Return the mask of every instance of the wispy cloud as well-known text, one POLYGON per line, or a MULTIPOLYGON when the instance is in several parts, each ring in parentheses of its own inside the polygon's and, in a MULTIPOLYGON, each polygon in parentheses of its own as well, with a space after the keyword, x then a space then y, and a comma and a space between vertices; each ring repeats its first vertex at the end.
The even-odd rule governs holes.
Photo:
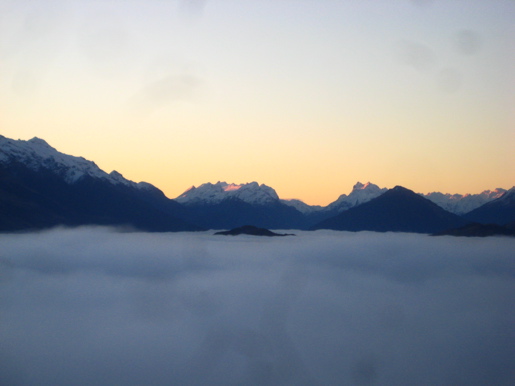
POLYGON ((190 100, 198 89, 202 83, 200 79, 192 75, 170 75, 146 84, 131 97, 128 102, 128 108, 146 111, 162 107, 167 104, 179 101, 190 100))

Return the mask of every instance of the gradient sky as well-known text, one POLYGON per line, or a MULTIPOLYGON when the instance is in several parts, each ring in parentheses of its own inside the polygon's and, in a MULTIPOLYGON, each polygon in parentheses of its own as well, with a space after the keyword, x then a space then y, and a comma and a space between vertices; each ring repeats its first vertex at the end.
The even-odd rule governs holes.
POLYGON ((232 0, 104 0, 0 0, 0 133, 13 139, 43 138, 59 151, 93 160, 105 171, 117 170, 130 180, 151 182, 173 199, 192 185, 220 181, 239 183, 254 181, 272 186, 282 198, 299 198, 310 204, 327 204, 350 190, 356 181, 376 183, 382 187, 401 185, 419 192, 477 193, 486 189, 509 188, 515 184, 515 48, 515 1, 432 1, 232 0))

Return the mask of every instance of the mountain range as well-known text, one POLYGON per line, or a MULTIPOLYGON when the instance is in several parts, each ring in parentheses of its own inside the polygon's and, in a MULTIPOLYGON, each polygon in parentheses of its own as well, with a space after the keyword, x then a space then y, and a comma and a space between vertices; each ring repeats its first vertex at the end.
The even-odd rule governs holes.
POLYGON ((94 162, 60 153, 43 140, 36 138, 26 141, 15 141, 0 136, 0 231, 13 231, 39 229, 60 225, 74 226, 88 224, 128 226, 151 231, 167 231, 198 230, 203 229, 188 222, 182 206, 164 195, 162 191, 148 183, 135 183, 126 179, 119 173, 115 171, 108 174, 101 170, 94 162))
POLYGON ((314 226, 313 229, 329 229, 351 231, 360 231, 364 230, 382 232, 390 231, 401 232, 433 233, 463 226, 470 222, 459 216, 447 211, 436 204, 410 190, 400 186, 396 186, 377 197, 360 205, 355 206, 314 226))
POLYGON ((431 233, 465 225, 471 222, 503 224, 515 222, 515 190, 497 189, 474 195, 455 195, 439 193, 418 194, 399 186, 392 189, 381 188, 369 182, 365 184, 358 182, 348 195, 344 194, 327 206, 310 206, 299 200, 286 200, 279 197, 273 188, 256 182, 237 184, 223 182, 209 183, 190 188, 174 199, 167 198, 161 190, 151 184, 127 180, 118 172, 105 173, 92 161, 59 152, 42 139, 15 140, 0 136, 0 231, 22 231, 47 228, 59 225, 72 226, 91 224, 121 226, 150 231, 189 231, 205 229, 228 229, 247 225, 276 229, 320 229, 397 231, 431 233))

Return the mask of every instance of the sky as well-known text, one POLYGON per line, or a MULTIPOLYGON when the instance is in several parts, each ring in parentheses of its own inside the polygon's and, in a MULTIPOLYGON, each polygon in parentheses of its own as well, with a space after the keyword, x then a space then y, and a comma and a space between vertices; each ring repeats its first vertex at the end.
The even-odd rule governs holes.
POLYGON ((512 385, 515 374, 514 278, 513 239, 500 237, 480 238, 433 237, 419 234, 326 231, 298 232, 296 237, 273 238, 213 236, 209 233, 126 233, 104 228, 74 228, 22 234, 0 235, 2 254, 0 261, 0 383, 7 385, 142 385, 198 384, 307 385, 512 385))
POLYGON ((374 183, 386 188, 402 185, 417 192, 478 193, 486 189, 509 188, 515 184, 515 68, 515 2, 508 0, 483 1, 403 0, 388 1, 278 0, 241 1, 233 0, 43 0, 0 0, 0 134, 15 139, 43 138, 59 151, 93 160, 105 171, 117 170, 130 180, 150 182, 163 190, 168 197, 175 198, 192 185, 221 181, 238 184, 254 181, 273 187, 281 198, 299 198, 309 204, 327 205, 349 191, 357 181, 374 183))

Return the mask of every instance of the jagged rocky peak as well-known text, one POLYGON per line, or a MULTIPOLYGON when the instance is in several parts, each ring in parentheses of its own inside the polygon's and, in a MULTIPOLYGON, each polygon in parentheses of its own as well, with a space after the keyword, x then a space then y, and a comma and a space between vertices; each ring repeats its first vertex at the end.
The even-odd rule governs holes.
POLYGON ((497 188, 493 190, 486 190, 478 194, 451 194, 447 193, 433 192, 426 194, 420 194, 424 197, 432 201, 443 208, 453 213, 461 215, 469 212, 483 205, 504 195, 506 190, 501 188, 497 188))
POLYGON ((359 190, 367 189, 368 187, 372 185, 373 186, 378 186, 373 184, 372 184, 369 182, 368 182, 364 184, 358 181, 353 187, 352 191, 359 190))
POLYGON ((363 191, 365 190, 370 192, 371 191, 384 191, 387 189, 381 188, 377 185, 370 182, 363 184, 361 182, 357 182, 353 187, 353 189, 351 193, 355 191, 363 191))
POLYGON ((334 210, 340 212, 348 209, 352 207, 366 202, 372 199, 377 197, 387 191, 387 188, 381 188, 377 185, 370 182, 365 183, 357 182, 353 187, 352 191, 349 195, 343 194, 334 202, 330 204, 327 208, 330 210, 334 210))
POLYGON ((222 182, 218 181, 217 183, 205 183, 197 187, 193 186, 175 199, 179 203, 190 205, 197 204, 215 204, 230 198, 236 198, 248 203, 261 205, 270 203, 280 200, 274 189, 264 184, 259 184, 255 182, 240 184, 222 182))

